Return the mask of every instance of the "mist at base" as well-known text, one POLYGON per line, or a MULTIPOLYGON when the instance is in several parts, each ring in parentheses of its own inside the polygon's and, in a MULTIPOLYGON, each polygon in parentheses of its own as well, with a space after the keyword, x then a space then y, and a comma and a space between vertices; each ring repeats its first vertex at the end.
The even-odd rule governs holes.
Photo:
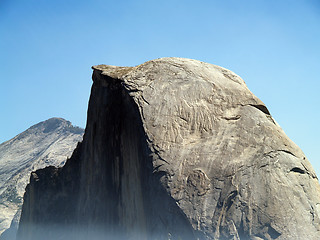
POLYGON ((185 236, 187 235, 179 236, 175 235, 168 232, 158 232, 148 233, 140 231, 131 230, 107 230, 102 227, 89 227, 85 226, 81 227, 77 226, 58 226, 55 224, 51 225, 27 225, 28 231, 27 233, 25 230, 23 235, 18 231, 16 240, 189 240, 193 240, 212 239, 210 238, 201 237, 193 236, 185 236))

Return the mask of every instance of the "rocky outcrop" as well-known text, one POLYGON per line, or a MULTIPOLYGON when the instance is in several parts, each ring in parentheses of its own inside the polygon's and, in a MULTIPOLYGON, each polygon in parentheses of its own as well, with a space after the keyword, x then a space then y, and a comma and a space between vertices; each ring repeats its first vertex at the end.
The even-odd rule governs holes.
POLYGON ((136 67, 118 67, 102 65, 93 67, 93 85, 89 104, 87 124, 84 139, 63 168, 50 167, 34 172, 26 191, 18 235, 18 240, 41 239, 253 239, 320 239, 320 186, 313 169, 301 150, 288 138, 272 117, 264 104, 249 91, 242 79, 230 71, 220 67, 193 60, 177 58, 164 58, 147 62, 136 67))
POLYGON ((60 118, 52 118, 35 125, 10 140, 0 144, 0 234, 9 227, 12 220, 10 231, 2 235, 0 239, 13 239, 18 226, 22 204, 22 200, 26 186, 29 182, 31 172, 44 167, 51 165, 58 167, 63 166, 67 159, 72 153, 76 146, 77 142, 81 141, 84 130, 80 128, 72 126, 70 122, 60 118))

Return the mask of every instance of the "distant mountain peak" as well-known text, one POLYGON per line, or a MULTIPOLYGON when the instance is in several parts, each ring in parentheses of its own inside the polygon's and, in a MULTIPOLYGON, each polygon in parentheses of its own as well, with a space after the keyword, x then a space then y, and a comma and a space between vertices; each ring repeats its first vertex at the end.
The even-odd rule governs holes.
MULTIPOLYGON (((72 125, 72 123, 62 118, 54 117, 38 123, 32 126, 12 139, 0 144, 0 235, 9 225, 17 210, 21 209, 22 199, 26 186, 29 181, 31 172, 51 165, 58 167, 63 166, 67 159, 71 154, 78 142, 82 140, 84 129, 72 125)), ((14 224, 18 223, 20 216, 17 216, 14 224)), ((15 224, 13 228, 17 226, 15 224)))
POLYGON ((30 129, 44 129, 46 133, 47 132, 52 131, 68 123, 72 124, 64 119, 60 118, 50 118, 50 119, 40 122, 36 124, 29 128, 30 129))
POLYGON ((32 126, 25 131, 19 134, 15 137, 8 141, 13 141, 20 140, 33 134, 39 135, 43 135, 57 133, 62 133, 66 134, 70 133, 77 134, 82 134, 84 133, 84 129, 80 128, 80 127, 72 125, 73 124, 69 121, 62 118, 54 117, 47 120, 38 123, 32 126))

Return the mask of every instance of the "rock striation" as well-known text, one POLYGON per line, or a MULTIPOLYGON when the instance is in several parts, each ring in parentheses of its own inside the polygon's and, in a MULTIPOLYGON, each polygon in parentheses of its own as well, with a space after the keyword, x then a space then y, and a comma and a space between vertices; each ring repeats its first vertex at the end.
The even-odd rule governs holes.
POLYGON ((70 122, 60 118, 52 118, 35 125, 10 140, 0 144, 0 232, 0 240, 13 239, 19 222, 22 204, 22 200, 25 190, 30 178, 30 173, 44 167, 51 165, 58 167, 63 166, 67 159, 72 153, 78 142, 82 140, 84 130, 80 128, 72 126, 70 122), (5 229, 9 228, 11 222, 12 227, 2 235, 1 234, 5 229))
POLYGON ((270 114, 266 106, 250 92, 245 83, 239 76, 224 68, 194 60, 178 58, 163 58, 150 61, 136 67, 119 67, 103 65, 94 66, 92 91, 89 103, 87 124, 83 141, 77 147, 72 156, 62 168, 49 167, 34 172, 26 190, 17 240, 46 239, 247 239, 320 239, 320 186, 314 171, 303 153, 286 135, 270 114))

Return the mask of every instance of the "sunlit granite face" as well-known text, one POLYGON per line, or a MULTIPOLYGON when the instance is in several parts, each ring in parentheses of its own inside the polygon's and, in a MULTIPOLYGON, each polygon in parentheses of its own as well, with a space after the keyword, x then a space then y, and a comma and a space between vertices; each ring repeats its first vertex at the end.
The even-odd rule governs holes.
POLYGON ((194 60, 178 58, 164 58, 150 61, 135 67, 120 67, 101 65, 93 67, 93 85, 89 104, 87 126, 83 142, 77 148, 71 158, 62 169, 48 168, 36 172, 31 178, 31 182, 27 189, 18 235, 18 240, 42 239, 104 239, 108 237, 125 239, 318 239, 320 228, 319 220, 320 192, 319 182, 310 164, 302 152, 284 133, 272 117, 264 104, 250 92, 241 78, 227 69, 194 60))

